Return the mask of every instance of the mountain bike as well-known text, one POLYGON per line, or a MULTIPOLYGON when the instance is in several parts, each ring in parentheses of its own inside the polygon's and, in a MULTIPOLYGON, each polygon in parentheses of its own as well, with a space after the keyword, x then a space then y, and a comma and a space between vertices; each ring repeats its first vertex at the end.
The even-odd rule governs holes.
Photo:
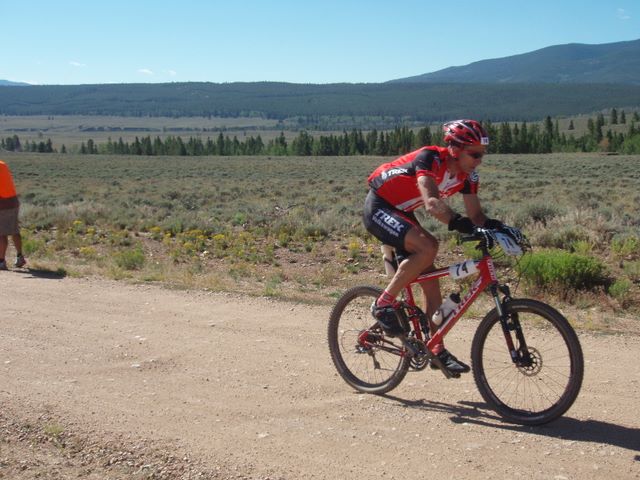
POLYGON ((557 419, 571 407, 581 388, 584 364, 581 346, 577 335, 565 317, 554 308, 537 300, 512 298, 509 286, 499 282, 491 251, 496 251, 521 258, 530 245, 520 232, 517 238, 503 230, 477 229, 473 235, 462 238, 464 242, 474 241, 482 254, 481 260, 469 260, 419 275, 403 292, 399 317, 406 334, 395 337, 387 336, 371 315, 370 307, 383 290, 373 286, 356 286, 344 293, 334 306, 328 324, 328 343, 332 359, 339 374, 350 386, 363 393, 384 394, 398 386, 410 370, 419 371, 431 364, 449 378, 457 376, 445 368, 433 351, 483 291, 488 291, 495 305, 480 322, 472 339, 471 356, 473 376, 478 389, 488 406, 508 421, 525 425, 540 425, 557 419), (431 279, 447 277, 458 280, 473 274, 477 275, 459 304, 431 335, 426 314, 415 303, 412 286, 431 279))

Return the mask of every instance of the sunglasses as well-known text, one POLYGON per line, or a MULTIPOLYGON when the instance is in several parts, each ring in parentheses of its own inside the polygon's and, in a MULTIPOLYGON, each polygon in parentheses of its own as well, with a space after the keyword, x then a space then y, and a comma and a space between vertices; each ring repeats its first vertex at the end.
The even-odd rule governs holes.
POLYGON ((465 153, 471 157, 477 160, 480 159, 484 156, 484 153, 476 152, 471 152, 464 150, 465 153))

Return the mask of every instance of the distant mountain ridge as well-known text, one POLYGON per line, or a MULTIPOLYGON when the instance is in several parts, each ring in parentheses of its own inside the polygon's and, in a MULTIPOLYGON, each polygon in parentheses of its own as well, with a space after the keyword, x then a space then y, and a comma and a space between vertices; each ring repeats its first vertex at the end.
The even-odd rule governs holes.
POLYGON ((552 46, 523 54, 500 58, 483 60, 463 66, 450 67, 434 72, 390 81, 389 83, 560 83, 603 83, 640 85, 640 39, 637 40, 594 45, 574 43, 552 46))
POLYGON ((550 116, 586 114, 615 107, 636 110, 640 108, 640 40, 598 45, 571 44, 549 47, 521 55, 477 62, 461 67, 452 67, 433 73, 382 83, 299 84, 276 82, 239 82, 218 84, 206 82, 78 85, 31 85, 1 80, 0 85, 11 85, 11 88, 0 88, 0 115, 81 115, 258 117, 281 120, 296 119, 298 126, 317 126, 328 116, 334 119, 356 118, 396 125, 403 122, 435 122, 457 117, 488 119, 495 121, 517 120, 522 121, 538 120, 550 116))
POLYGON ((14 82, 0 79, 0 86, 27 86, 31 84, 20 82, 14 82))

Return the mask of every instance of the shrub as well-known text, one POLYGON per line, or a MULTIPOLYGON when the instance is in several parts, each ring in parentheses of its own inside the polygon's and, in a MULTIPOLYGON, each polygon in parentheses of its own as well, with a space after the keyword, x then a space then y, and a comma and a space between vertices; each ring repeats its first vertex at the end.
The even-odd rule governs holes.
POLYGON ((45 254, 47 248, 46 241, 40 238, 33 237, 30 233, 23 233, 22 240, 22 245, 24 254, 28 256, 35 254, 45 254))
POLYGON ((540 223, 546 226, 549 221, 562 213, 559 207, 555 204, 543 203, 533 203, 522 206, 515 215, 514 222, 517 227, 521 228, 531 223, 540 223))
POLYGON ((576 240, 572 245, 572 249, 576 254, 583 255, 588 255, 592 253, 594 246, 592 242, 585 240, 576 240))
POLYGON ((554 248, 569 250, 578 242, 589 242, 589 235, 581 226, 565 226, 558 228, 546 228, 536 236, 535 243, 541 247, 554 248))
POLYGON ((636 282, 640 282, 640 260, 630 262, 626 262, 623 267, 625 273, 632 281, 636 282))
POLYGON ((134 249, 121 251, 115 254, 115 261, 117 266, 125 270, 136 270, 141 269, 145 262, 145 257, 144 253, 140 247, 134 249))
POLYGON ((612 253, 617 257, 625 257, 636 254, 640 253, 640 238, 636 236, 626 236, 624 237, 617 237, 612 240, 611 247, 612 253))
POLYGON ((617 279, 609 288, 609 294, 619 302, 622 307, 626 306, 630 297, 630 292, 632 284, 628 279, 617 279))
POLYGON ((565 293, 574 290, 587 290, 592 289, 605 283, 603 264, 593 257, 585 256, 558 250, 550 250, 541 252, 536 252, 524 257, 517 267, 519 272, 528 283, 543 289, 553 289, 565 293))

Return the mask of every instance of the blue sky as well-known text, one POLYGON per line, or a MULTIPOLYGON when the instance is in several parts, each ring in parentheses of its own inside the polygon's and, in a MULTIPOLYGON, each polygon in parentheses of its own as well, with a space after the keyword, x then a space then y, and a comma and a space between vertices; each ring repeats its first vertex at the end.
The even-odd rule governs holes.
POLYGON ((552 45, 571 43, 605 43, 640 39, 640 0, 532 0, 527 2, 486 0, 478 2, 432 0, 329 0, 317 1, 263 0, 100 1, 42 0, 19 1, 0 0, 0 79, 40 84, 65 84, 205 81, 216 82, 255 81, 282 81, 298 83, 379 82, 435 71, 446 67, 523 53, 552 45))

